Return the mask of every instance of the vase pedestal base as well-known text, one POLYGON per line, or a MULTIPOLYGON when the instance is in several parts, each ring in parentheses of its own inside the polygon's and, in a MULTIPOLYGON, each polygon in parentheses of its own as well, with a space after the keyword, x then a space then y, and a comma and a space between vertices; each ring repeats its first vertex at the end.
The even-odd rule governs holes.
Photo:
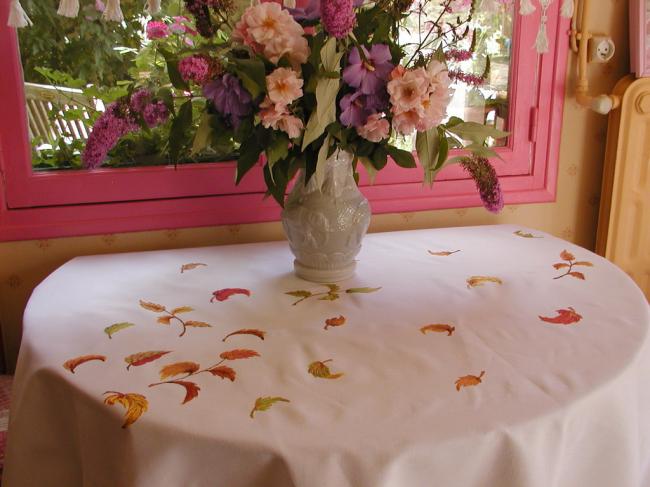
POLYGON ((333 283, 345 280, 350 278, 354 275, 356 268, 356 260, 344 267, 335 269, 321 269, 308 267, 295 260, 294 261, 294 266, 295 274, 302 279, 312 282, 321 283, 333 283))

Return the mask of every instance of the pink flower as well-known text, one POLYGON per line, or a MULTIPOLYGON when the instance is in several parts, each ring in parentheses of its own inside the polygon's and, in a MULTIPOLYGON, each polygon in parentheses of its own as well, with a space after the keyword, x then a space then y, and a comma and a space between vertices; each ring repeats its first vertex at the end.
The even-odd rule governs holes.
POLYGON ((353 0, 321 0, 321 18, 325 31, 338 39, 346 37, 352 30, 356 22, 356 16, 354 10, 353 0))
POLYGON ((291 115, 287 115, 280 120, 278 124, 278 129, 283 131, 288 134, 289 138, 294 139, 299 137, 304 127, 302 120, 295 116, 291 115))
POLYGON ((416 110, 411 110, 407 111, 403 111, 395 114, 392 121, 393 127, 397 132, 403 135, 407 135, 411 134, 415 131, 418 124, 420 120, 420 116, 416 110))
POLYGON ((161 39, 165 38, 169 36, 169 28, 164 22, 160 21, 148 21, 146 28, 146 34, 148 39, 153 40, 161 39))
POLYGON ((205 84, 208 80, 210 68, 209 62, 203 56, 197 55, 193 55, 184 58, 179 61, 178 68, 182 78, 187 82, 192 81, 200 85, 205 84))
POLYGON ((169 112, 165 104, 160 101, 156 101, 158 102, 148 104, 144 109, 142 113, 143 118, 147 125, 151 128, 155 127, 167 121, 169 117, 169 112))
POLYGON ((82 154, 82 163, 85 168, 93 169, 98 167, 102 164, 108 153, 117 143, 121 137, 131 132, 137 131, 140 128, 130 114, 127 106, 117 103, 112 103, 107 106, 105 111, 97 120, 94 125, 82 154))
POLYGON ((233 40, 247 45, 256 53, 264 55, 273 63, 277 63, 282 56, 287 55, 292 65, 297 66, 306 62, 309 55, 309 49, 307 41, 304 36, 304 30, 293 18, 293 17, 276 2, 265 2, 248 8, 239 20, 233 33, 233 40))
POLYGON ((304 127, 302 120, 295 116, 290 114, 286 105, 273 103, 268 96, 260 105, 260 117, 262 124, 265 128, 271 128, 283 131, 288 134, 290 138, 295 138, 299 137, 304 127))
POLYGON ((405 71, 401 77, 397 77, 388 82, 387 89, 390 96, 390 100, 395 111, 400 112, 414 109, 418 109, 422 107, 422 103, 426 97, 429 84, 429 77, 423 67, 405 71))
POLYGON ((181 16, 174 16, 173 18, 174 22, 169 26, 171 31, 177 34, 188 34, 194 36, 198 35, 198 32, 190 27, 189 22, 191 21, 187 17, 181 16))
POLYGON ((387 138, 389 134, 390 128, 389 122, 378 113, 369 116, 366 124, 358 128, 357 131, 360 136, 372 142, 378 143, 382 140, 387 138))
POLYGON ((269 97, 272 102, 277 104, 288 105, 303 95, 302 87, 304 81, 298 77, 295 71, 287 68, 276 68, 271 74, 266 77, 266 83, 269 97))

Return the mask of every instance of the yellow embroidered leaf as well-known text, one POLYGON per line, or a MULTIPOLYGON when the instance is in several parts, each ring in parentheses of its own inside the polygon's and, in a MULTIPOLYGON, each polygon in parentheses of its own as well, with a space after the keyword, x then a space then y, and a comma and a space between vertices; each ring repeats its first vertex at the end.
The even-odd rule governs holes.
POLYGON ((328 301, 333 301, 339 299, 340 295, 336 293, 330 292, 319 298, 319 300, 328 301))
POLYGON ((328 287, 331 293, 335 293, 339 291, 340 291, 340 286, 335 284, 326 284, 326 287, 328 287))
POLYGON ((593 263, 586 261, 579 261, 572 264, 575 266, 582 266, 593 267, 594 265, 593 263))
POLYGON ((129 370, 131 366, 140 366, 158 359, 167 354, 171 351, 147 351, 134 354, 128 356, 124 359, 127 364, 127 370, 129 370))
POLYGON ((346 323, 346 319, 342 314, 341 316, 332 318, 326 319, 324 329, 326 330, 330 327, 337 327, 342 326, 346 323))
POLYGON ((460 250, 452 251, 448 251, 434 252, 430 250, 427 252, 431 255, 436 256, 440 256, 444 257, 452 255, 456 253, 460 252, 460 250))
POLYGON ((189 263, 181 266, 181 273, 183 273, 186 271, 193 270, 199 267, 203 266, 207 266, 207 264, 199 263, 189 263))
POLYGON ((165 306, 158 304, 141 300, 140 299, 139 303, 142 308, 158 313, 163 312, 166 310, 165 306))
POLYGON ((561 252, 560 256, 563 260, 568 261, 570 261, 575 260, 575 256, 571 253, 566 250, 565 250, 561 252))
POLYGON ((135 324, 134 323, 126 322, 122 322, 120 323, 116 323, 105 328, 104 332, 108 335, 109 339, 112 339, 112 335, 120 331, 130 327, 135 326, 135 324))
POLYGON ((69 371, 74 374, 76 368, 80 365, 85 363, 89 361, 98 360, 104 362, 106 361, 106 357, 102 355, 86 355, 78 357, 66 361, 62 366, 69 371))
POLYGON ((183 306, 179 307, 172 309, 171 314, 175 314, 173 315, 194 311, 194 308, 193 308, 189 306, 183 306))
POLYGON ((170 364, 163 367, 160 371, 160 379, 164 380, 170 377, 181 375, 185 375, 192 374, 198 371, 201 366, 195 362, 185 361, 170 364))
POLYGON ((464 387, 476 386, 482 383, 482 379, 485 375, 485 371, 481 371, 480 376, 471 375, 463 376, 456 380, 455 384, 457 392, 464 387))
POLYGON ((426 334, 428 332, 447 333, 451 337, 454 332, 456 328, 448 324, 432 324, 421 327, 420 330, 422 334, 426 334))
POLYGON ((350 294, 357 293, 373 293, 378 291, 382 289, 381 287, 372 288, 370 287, 361 287, 357 288, 351 288, 346 290, 346 293, 350 294))
POLYGON ((324 361, 317 361, 310 364, 308 368, 308 372, 315 377, 319 378, 332 379, 336 379, 341 377, 345 374, 341 373, 332 374, 329 368, 325 363, 332 362, 332 358, 324 361))
POLYGON ((278 402, 285 402, 289 403, 290 401, 282 397, 260 397, 256 399, 256 400, 253 408, 250 413, 250 418, 254 418, 255 412, 268 410, 272 405, 278 402))
POLYGON ((126 428, 135 422, 142 414, 148 410, 148 402, 145 396, 134 393, 127 393, 125 394, 117 392, 110 391, 103 393, 108 395, 104 400, 104 404, 112 406, 117 403, 124 407, 126 410, 123 423, 122 428, 126 428))
POLYGON ((291 296, 301 298, 307 298, 312 296, 312 294, 310 291, 300 290, 296 290, 298 291, 285 292, 285 294, 291 296))
POLYGON ((486 276, 473 276, 467 279, 467 284, 469 288, 481 286, 486 283, 493 283, 501 285, 503 282, 502 280, 496 277, 486 276))
POLYGON ((540 236, 536 236, 531 233, 524 232, 523 230, 519 230, 514 232, 513 231, 514 235, 520 236, 519 237, 531 239, 534 238, 544 238, 540 236))
POLYGON ((188 327, 193 327, 202 328, 211 327, 211 325, 205 322, 199 321, 194 321, 190 320, 185 322, 185 326, 188 327))
POLYGON ((170 322, 173 317, 174 316, 162 316, 157 318, 157 322, 160 324, 165 325, 170 325, 170 322))

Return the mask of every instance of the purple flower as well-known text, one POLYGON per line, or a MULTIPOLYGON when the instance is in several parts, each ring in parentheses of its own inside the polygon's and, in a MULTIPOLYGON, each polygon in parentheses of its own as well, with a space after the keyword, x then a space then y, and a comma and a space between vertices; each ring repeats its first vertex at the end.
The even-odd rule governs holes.
POLYGON ((338 39, 346 37, 352 30, 356 22, 356 15, 354 11, 354 7, 353 0, 321 0, 321 18, 325 31, 338 39))
POLYGON ((341 123, 347 127, 353 126, 358 127, 362 126, 366 123, 367 119, 371 112, 366 105, 366 98, 359 90, 357 92, 345 95, 340 102, 341 113, 340 118, 341 123))
POLYGON ((121 137, 127 134, 138 130, 139 126, 132 118, 128 112, 128 107, 117 103, 113 103, 107 106, 106 110, 98 119, 95 123, 88 139, 82 155, 82 163, 85 168, 93 169, 98 167, 102 164, 108 153, 117 143, 121 137))
POLYGON ((389 74, 393 70, 394 66, 391 62, 391 54, 388 46, 383 44, 376 44, 371 47, 369 52, 364 46, 363 49, 367 62, 362 61, 358 48, 356 48, 351 51, 348 58, 348 65, 343 72, 343 79, 349 85, 355 88, 359 88, 362 93, 369 95, 375 95, 385 88, 389 74))
POLYGON ((469 173, 474 180, 484 206, 489 212, 498 213, 503 209, 504 204, 503 195, 495 169, 490 163, 488 159, 479 156, 473 155, 470 157, 464 158, 460 163, 463 168, 469 173))
POLYGON ((151 103, 146 106, 142 112, 142 116, 146 124, 151 128, 155 127, 167 121, 169 117, 169 112, 165 104, 161 101, 156 101, 158 102, 151 103))
MULTIPOLYGON (((321 18, 321 0, 309 0, 305 7, 289 8, 288 10, 295 20, 299 22, 302 21, 313 21, 321 18)), ((364 4, 364 0, 354 0, 353 4, 356 9, 364 4)))
POLYGON ((227 73, 203 86, 203 93, 206 98, 212 101, 217 111, 229 121, 233 126, 237 127, 240 121, 252 111, 252 100, 250 95, 242 86, 238 78, 231 74, 227 73))
POLYGON ((146 88, 142 88, 132 93, 130 100, 130 106, 132 110, 138 113, 141 113, 150 101, 153 94, 146 88))

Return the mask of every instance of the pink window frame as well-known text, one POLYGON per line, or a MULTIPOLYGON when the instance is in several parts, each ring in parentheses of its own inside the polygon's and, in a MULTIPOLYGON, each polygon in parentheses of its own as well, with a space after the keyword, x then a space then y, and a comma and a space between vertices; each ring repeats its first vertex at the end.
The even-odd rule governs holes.
MULTIPOLYGON (((40 173, 32 172, 31 167, 21 68, 15 31, 5 26, 0 24, 0 51, 9 54, 0 79, 0 99, 4 108, 0 122, 0 241, 45 238, 120 232, 272 221, 279 219, 280 208, 269 198, 263 199, 264 185, 260 167, 251 172, 238 187, 234 185, 234 163, 217 163, 185 166, 40 173)), ((510 115, 512 133, 507 146, 497 149, 502 160, 493 161, 501 178, 507 204, 549 202, 555 200, 568 42, 565 34, 569 24, 559 16, 559 2, 555 2, 548 13, 549 38, 553 40, 549 54, 537 56, 532 47, 539 16, 516 17, 510 87, 511 96, 510 115)), ((369 198, 374 214, 481 206, 472 181, 457 167, 446 168, 439 176, 433 189, 422 186, 420 170, 405 170, 393 164, 380 172, 372 186, 364 176, 361 181, 362 192, 369 198)), ((9 1, 0 3, 0 19, 6 19, 9 1)))

